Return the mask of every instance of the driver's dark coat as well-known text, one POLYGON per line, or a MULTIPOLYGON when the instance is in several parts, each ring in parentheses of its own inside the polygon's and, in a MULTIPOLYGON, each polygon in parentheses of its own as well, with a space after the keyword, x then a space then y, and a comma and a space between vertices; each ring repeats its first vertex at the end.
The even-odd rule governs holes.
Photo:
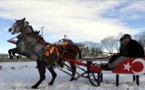
POLYGON ((134 58, 139 57, 143 57, 144 55, 144 50, 142 46, 136 41, 134 40, 130 40, 128 44, 127 45, 123 47, 123 56, 130 57, 136 57, 134 58))

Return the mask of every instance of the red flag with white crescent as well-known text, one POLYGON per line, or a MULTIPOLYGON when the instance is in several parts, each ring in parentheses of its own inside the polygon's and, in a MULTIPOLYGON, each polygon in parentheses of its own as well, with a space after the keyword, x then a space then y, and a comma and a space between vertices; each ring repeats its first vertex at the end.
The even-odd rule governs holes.
POLYGON ((128 59, 120 63, 119 64, 116 68, 112 70, 112 73, 117 73, 132 74, 141 75, 145 74, 145 58, 132 58, 128 59))

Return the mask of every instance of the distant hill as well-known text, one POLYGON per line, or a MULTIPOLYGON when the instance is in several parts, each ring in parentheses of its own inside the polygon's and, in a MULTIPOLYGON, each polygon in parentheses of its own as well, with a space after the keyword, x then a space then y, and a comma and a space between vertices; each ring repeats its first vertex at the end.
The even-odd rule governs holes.
POLYGON ((0 53, 0 58, 8 58, 8 54, 0 53))
POLYGON ((6 53, 0 53, 0 55, 6 55, 6 53))
POLYGON ((0 62, 22 62, 33 61, 27 58, 15 59, 4 58, 0 58, 0 62))

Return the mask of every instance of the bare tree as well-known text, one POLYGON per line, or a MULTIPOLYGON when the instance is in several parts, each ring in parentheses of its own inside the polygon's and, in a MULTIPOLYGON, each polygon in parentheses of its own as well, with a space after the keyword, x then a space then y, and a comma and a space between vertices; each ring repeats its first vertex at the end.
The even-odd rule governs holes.
POLYGON ((119 32, 118 35, 118 37, 121 37, 125 34, 123 32, 119 32))
POLYGON ((102 45, 99 43, 94 43, 94 47, 93 47, 89 50, 91 50, 91 56, 95 57, 99 57, 97 56, 102 55, 103 50, 102 52, 102 45))
POLYGON ((96 56, 102 55, 103 49, 102 45, 100 43, 96 43, 96 49, 95 47, 96 56))
POLYGON ((137 34, 135 37, 136 40, 141 44, 144 49, 145 47, 145 32, 140 32, 142 33, 137 34))
POLYGON ((102 45, 101 44, 96 42, 86 41, 87 42, 83 43, 85 45, 83 49, 82 50, 82 56, 85 57, 99 57, 97 56, 102 55, 103 50, 102 52, 102 45))
POLYGON ((113 53, 114 50, 117 50, 118 52, 118 45, 119 47, 118 43, 118 39, 113 36, 108 36, 110 37, 107 37, 102 40, 101 41, 102 46, 103 45, 105 49, 109 51, 109 53, 113 53))

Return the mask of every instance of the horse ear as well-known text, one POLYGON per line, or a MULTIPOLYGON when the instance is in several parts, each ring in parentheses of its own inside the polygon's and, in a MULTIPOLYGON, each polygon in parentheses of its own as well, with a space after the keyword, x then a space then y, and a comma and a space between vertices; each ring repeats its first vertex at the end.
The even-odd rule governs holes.
POLYGON ((25 21, 25 18, 23 18, 23 21, 25 21))
POLYGON ((26 21, 27 24, 30 24, 28 23, 30 22, 26 21))

